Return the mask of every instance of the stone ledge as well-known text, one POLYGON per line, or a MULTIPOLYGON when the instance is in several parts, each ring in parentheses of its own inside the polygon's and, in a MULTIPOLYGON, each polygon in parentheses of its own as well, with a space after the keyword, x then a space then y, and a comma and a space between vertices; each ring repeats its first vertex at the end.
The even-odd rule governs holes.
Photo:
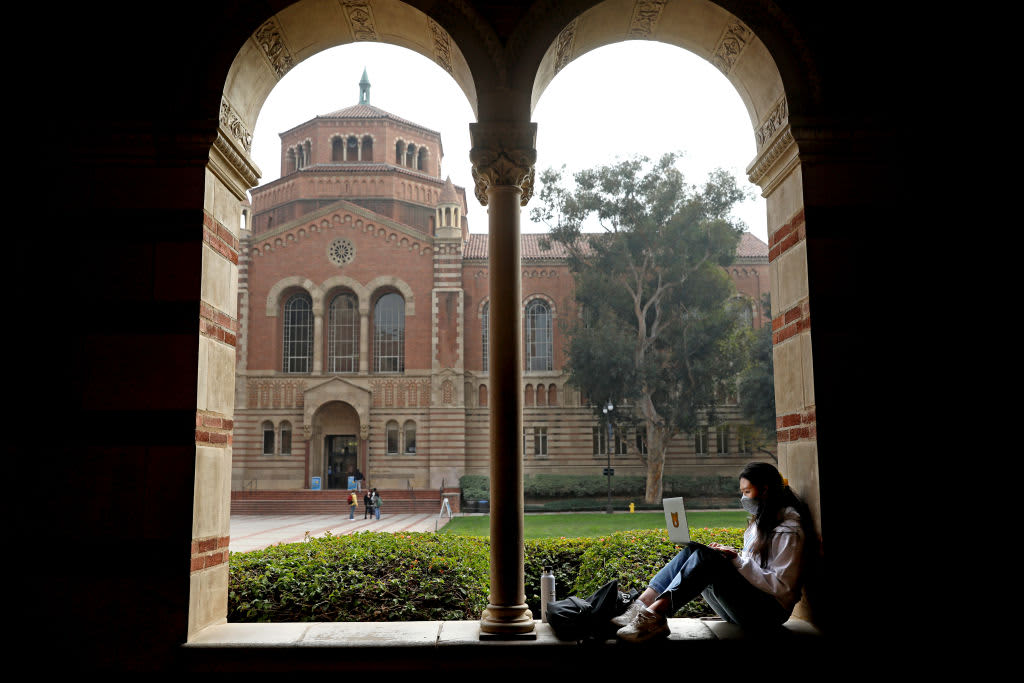
MULTIPOLYGON (((492 643, 504 646, 513 645, 518 647, 561 646, 575 647, 577 642, 559 640, 546 623, 537 622, 537 639, 527 641, 479 641, 479 621, 423 621, 419 622, 320 622, 298 623, 228 623, 206 627, 183 647, 190 648, 393 648, 428 648, 474 644, 486 648, 492 643)), ((749 639, 753 637, 735 625, 722 621, 672 617, 669 621, 671 632, 668 642, 703 640, 717 641, 749 639)), ((797 618, 791 618, 784 626, 782 637, 818 638, 822 635, 812 624, 797 618)), ((606 645, 625 645, 610 639, 606 645)))

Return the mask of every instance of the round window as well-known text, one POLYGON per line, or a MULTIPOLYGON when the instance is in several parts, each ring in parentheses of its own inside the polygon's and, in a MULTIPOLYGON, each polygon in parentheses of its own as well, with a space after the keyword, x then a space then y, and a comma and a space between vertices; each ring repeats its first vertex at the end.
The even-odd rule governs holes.
POLYGON ((355 248, 350 240, 344 238, 340 238, 331 242, 328 248, 328 257, 331 262, 338 266, 344 265, 353 261, 355 254, 355 248))

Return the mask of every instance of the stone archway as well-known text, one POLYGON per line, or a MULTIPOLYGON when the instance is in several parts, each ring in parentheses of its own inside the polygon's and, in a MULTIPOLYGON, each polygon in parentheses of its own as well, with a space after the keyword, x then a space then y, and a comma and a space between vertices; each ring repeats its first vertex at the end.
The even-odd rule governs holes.
MULTIPOLYGON (((628 38, 658 39, 687 48, 715 64, 736 87, 749 112, 759 154, 750 167, 751 179, 762 187, 768 200, 774 299, 785 312, 776 351, 778 405, 813 433, 814 412, 809 332, 806 259, 801 242, 803 231, 802 177, 795 138, 789 125, 789 95, 772 55, 749 25, 707 0, 682 0, 668 4, 618 1, 565 3, 564 14, 546 13, 542 8, 510 33, 505 50, 495 43, 494 29, 471 7, 456 15, 440 11, 434 18, 399 0, 371 0, 327 6, 315 0, 303 0, 265 20, 243 44, 227 74, 220 106, 220 123, 208 166, 205 209, 211 223, 230 232, 237 223, 237 203, 258 180, 258 172, 249 157, 253 124, 272 86, 293 66, 318 51, 358 39, 394 41, 431 58, 451 74, 466 95, 479 121, 470 125, 476 198, 489 207, 490 310, 493 332, 490 372, 492 507, 502 512, 492 540, 492 603, 481 624, 486 631, 511 633, 531 631, 534 623, 524 603, 521 532, 523 505, 514 482, 521 481, 522 428, 520 287, 519 268, 519 212, 532 196, 536 130, 529 115, 547 83, 572 59, 598 46, 628 38)), ((812 438, 780 447, 780 461, 802 493, 817 501, 817 450, 812 438)), ((234 311, 230 282, 237 277, 237 266, 204 269, 204 293, 212 292, 216 310, 234 311)), ((218 383, 230 376, 228 355, 217 348, 220 374, 199 379, 218 383)), ((220 596, 202 594, 195 600, 220 602, 220 596)), ((797 84, 793 91, 803 94, 814 89, 797 84)), ((196 628, 210 622, 198 618, 196 628)))

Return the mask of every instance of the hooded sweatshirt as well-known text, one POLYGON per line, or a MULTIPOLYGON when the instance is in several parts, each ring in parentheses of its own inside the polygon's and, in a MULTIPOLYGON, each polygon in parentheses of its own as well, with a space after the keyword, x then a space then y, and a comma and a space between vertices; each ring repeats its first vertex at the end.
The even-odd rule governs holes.
POLYGON ((756 525, 752 524, 748 526, 744 534, 744 545, 742 551, 732 560, 740 574, 756 587, 774 596, 786 611, 791 612, 800 596, 799 577, 804 535, 799 515, 793 507, 787 507, 782 512, 782 520, 775 528, 775 532, 771 542, 765 568, 761 567, 760 558, 752 555, 750 551, 759 535, 756 525))

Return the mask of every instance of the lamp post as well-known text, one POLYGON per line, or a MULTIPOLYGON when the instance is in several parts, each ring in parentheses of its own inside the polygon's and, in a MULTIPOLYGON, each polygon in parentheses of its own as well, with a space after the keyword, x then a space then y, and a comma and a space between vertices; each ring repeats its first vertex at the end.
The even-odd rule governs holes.
POLYGON ((612 430, 611 417, 614 407, 610 399, 602 410, 606 418, 608 434, 608 439, 606 444, 607 462, 607 466, 605 470, 607 480, 608 500, 606 513, 613 514, 611 498, 611 478, 613 471, 611 467, 612 430))

